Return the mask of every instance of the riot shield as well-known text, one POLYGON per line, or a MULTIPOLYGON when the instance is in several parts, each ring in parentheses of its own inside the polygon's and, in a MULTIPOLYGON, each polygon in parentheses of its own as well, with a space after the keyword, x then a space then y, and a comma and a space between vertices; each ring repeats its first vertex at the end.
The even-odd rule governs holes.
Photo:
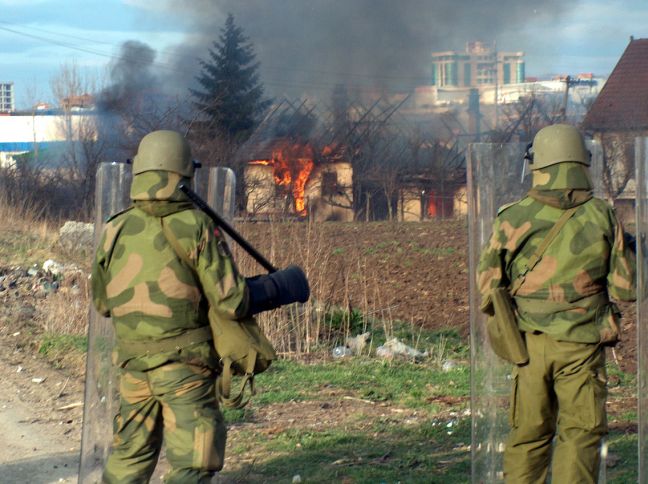
MULTIPOLYGON (((118 392, 119 386, 117 370, 112 365, 111 356, 114 334, 111 320, 101 316, 91 307, 88 335, 88 350, 87 355, 84 417, 82 433, 81 456, 79 475, 79 484, 101 483, 101 474, 109 452, 112 441, 112 423, 119 406, 118 392)), ((101 163, 97 172, 96 194, 95 241, 96 246, 104 223, 109 216, 129 206, 129 193, 131 181, 131 166, 117 163, 101 163)), ((206 171, 194 182, 198 182, 197 188, 205 194, 207 203, 222 216, 231 222, 234 216, 235 202, 235 177, 233 171, 228 168, 216 167, 206 171)), ((165 469, 162 457, 153 477, 161 476, 165 469)))
POLYGON ((478 143, 469 145, 467 164, 468 198, 469 202, 469 234, 471 357, 472 483, 494 483, 503 481, 502 467, 504 443, 508 430, 506 406, 510 392, 510 366, 494 354, 488 342, 484 315, 478 311, 481 300, 476 283, 476 271, 481 251, 490 236, 492 224, 499 207, 523 197, 530 185, 530 176, 522 177, 525 144, 501 144, 478 143))
MULTIPOLYGON (((525 144, 518 143, 504 144, 478 143, 469 145, 467 161, 469 244, 469 270, 471 346, 472 483, 494 483, 503 482, 503 454, 508 430, 508 406, 511 389, 511 366, 496 356, 489 345, 485 326, 486 318, 479 310, 481 299, 476 282, 476 274, 480 253, 490 236, 493 221, 499 207, 524 197, 531 184, 531 178, 528 167, 524 168, 526 174, 523 178, 523 160, 525 144)), ((602 168, 602 152, 598 143, 588 141, 588 147, 592 153, 591 173, 595 186, 594 191, 596 195, 601 193, 599 174, 602 168)), ((604 482, 604 462, 601 467, 602 479, 598 482, 604 482)))
POLYGON ((636 197, 636 208, 635 212, 636 222, 637 254, 637 317, 636 321, 637 341, 637 346, 638 418, 638 443, 639 459, 638 482, 643 483, 648 482, 648 328, 648 196, 648 138, 637 138, 635 143, 636 197))
MULTIPOLYGON (((112 419, 118 408, 117 392, 118 388, 117 373, 111 362, 114 334, 111 319, 100 316, 92 306, 89 317, 84 416, 82 431, 81 456, 79 475, 79 483, 97 483, 101 481, 101 472, 112 442, 112 419)), ((95 248, 98 243, 104 223, 110 215, 126 208, 129 204, 129 192, 131 181, 131 165, 120 163, 100 163, 96 176, 95 209, 95 248)))
POLYGON ((209 171, 207 195, 205 199, 212 209, 228 221, 232 223, 235 212, 236 178, 232 169, 224 167, 212 167, 209 171))

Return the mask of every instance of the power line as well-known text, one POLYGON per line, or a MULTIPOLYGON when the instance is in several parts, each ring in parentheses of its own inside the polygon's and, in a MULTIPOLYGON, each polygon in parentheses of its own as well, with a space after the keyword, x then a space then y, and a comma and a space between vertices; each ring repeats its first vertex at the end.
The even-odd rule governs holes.
MULTIPOLYGON (((55 45, 116 61, 121 60, 121 56, 90 48, 84 47, 74 43, 58 40, 0 25, 0 30, 40 41, 48 44, 55 45)), ((346 73, 328 71, 293 68, 283 68, 261 65, 261 71, 299 72, 339 77, 358 78, 369 80, 418 80, 423 81, 424 79, 419 77, 375 76, 366 74, 346 73)), ((285 79, 266 79, 263 83, 270 86, 289 88, 305 88, 317 90, 331 90, 341 83, 339 80, 300 81, 285 79)), ((157 61, 149 62, 136 56, 129 56, 129 60, 146 67, 155 66, 176 73, 181 73, 180 69, 170 64, 157 61)), ((397 93, 404 91, 411 90, 411 87, 393 88, 374 88, 365 85, 345 83, 348 88, 362 92, 374 92, 378 89, 388 92, 397 93)), ((23 29, 30 29, 64 37, 91 42, 97 42, 91 39, 75 35, 59 33, 33 27, 18 26, 23 29)), ((166 55, 181 58, 186 57, 181 55, 167 52, 166 55)), ((9 25, 15 25, 9 23, 0 21, 0 24, 9 25)), ((98 42, 107 45, 113 45, 105 42, 98 42)))
MULTIPOLYGON (((264 64, 261 69, 269 71, 307 73, 317 75, 323 75, 339 77, 348 77, 368 79, 372 80, 376 79, 381 80, 412 81, 424 82, 428 80, 426 77, 416 76, 398 76, 367 74, 363 74, 350 72, 330 71, 315 69, 305 69, 290 67, 279 67, 269 66, 264 64)), ((54 35, 98 44, 109 45, 114 45, 110 43, 89 38, 40 28, 32 26, 17 25, 13 23, 0 21, 0 24, 2 24, 29 30, 34 30, 54 35)), ((10 29, 6 27, 2 30, 6 30, 21 35, 29 36, 46 42, 50 42, 70 48, 84 49, 73 44, 58 41, 10 29)), ((85 52, 108 57, 116 57, 112 54, 95 51, 86 48, 85 52)), ((165 50, 164 55, 179 58, 184 58, 186 56, 165 50)))

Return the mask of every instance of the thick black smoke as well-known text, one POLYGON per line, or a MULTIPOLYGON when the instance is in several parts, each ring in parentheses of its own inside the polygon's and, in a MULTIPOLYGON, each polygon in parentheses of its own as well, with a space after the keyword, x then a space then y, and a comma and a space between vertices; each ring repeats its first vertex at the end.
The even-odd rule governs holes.
MULTIPOLYGON (((261 67, 262 79, 269 93, 329 93, 338 82, 364 89, 382 88, 404 91, 430 82, 430 55, 433 50, 462 50, 467 42, 477 40, 492 42, 502 35, 514 33, 522 36, 526 27, 541 19, 558 18, 568 10, 576 7, 577 3, 560 0, 218 0, 196 0, 192 1, 166 0, 175 15, 188 15, 193 25, 188 41, 179 47, 174 58, 177 62, 175 71, 183 74, 174 81, 179 87, 192 81, 199 69, 197 58, 206 59, 208 49, 218 37, 227 13, 233 13, 237 25, 241 26, 254 44, 261 67)), ((520 46, 498 44, 497 49, 504 51, 518 51, 520 46)))
POLYGON ((156 51, 146 44, 135 40, 130 40, 122 43, 118 56, 111 66, 110 71, 110 83, 98 96, 98 107, 103 111, 120 113, 131 110, 157 87, 157 79, 153 72, 153 65, 156 55, 156 51))

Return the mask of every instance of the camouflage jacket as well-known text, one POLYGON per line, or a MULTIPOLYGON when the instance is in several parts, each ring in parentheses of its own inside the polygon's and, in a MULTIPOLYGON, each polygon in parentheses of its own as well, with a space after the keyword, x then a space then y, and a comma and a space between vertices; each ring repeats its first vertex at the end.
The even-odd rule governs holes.
POLYGON ((133 370, 146 370, 173 360, 193 361, 217 368, 218 362, 211 341, 194 344, 180 350, 166 351, 139 358, 123 348, 127 345, 153 343, 178 337, 190 330, 209 325, 208 311, 211 307, 219 318, 237 319, 247 313, 248 295, 245 280, 238 272, 223 236, 211 220, 202 212, 193 208, 190 202, 180 199, 148 200, 134 197, 134 206, 114 216, 106 223, 97 249, 92 271, 91 285, 94 305, 102 315, 112 317, 117 341, 116 363, 133 370), (175 239, 172 243, 162 230, 162 223, 175 239), (187 257, 178 254, 176 248, 182 250, 187 257))
POLYGON ((532 192, 527 197, 500 210, 494 222, 492 235, 481 255, 478 268, 478 285, 482 298, 482 311, 492 314, 490 291, 499 286, 509 287, 521 274, 532 255, 566 208, 574 206, 578 208, 547 249, 537 265, 526 276, 515 297, 519 327, 524 331, 543 331, 558 340, 587 343, 614 342, 618 339, 618 310, 607 297, 631 302, 635 297, 635 256, 625 242, 622 227, 613 210, 605 201, 587 195, 570 199, 571 194, 579 191, 562 191, 551 201, 552 191, 544 200, 541 192, 532 192))

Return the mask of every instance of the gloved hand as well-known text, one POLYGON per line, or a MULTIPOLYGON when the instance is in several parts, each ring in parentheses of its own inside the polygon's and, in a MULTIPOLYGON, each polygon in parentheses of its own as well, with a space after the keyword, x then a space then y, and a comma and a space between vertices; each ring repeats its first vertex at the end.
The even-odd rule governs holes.
POLYGON ((249 316, 265 311, 274 309, 278 307, 296 302, 304 303, 309 299, 310 293, 309 283, 304 273, 300 267, 292 265, 284 269, 268 274, 260 275, 246 279, 250 297, 250 301, 248 313, 249 316))

